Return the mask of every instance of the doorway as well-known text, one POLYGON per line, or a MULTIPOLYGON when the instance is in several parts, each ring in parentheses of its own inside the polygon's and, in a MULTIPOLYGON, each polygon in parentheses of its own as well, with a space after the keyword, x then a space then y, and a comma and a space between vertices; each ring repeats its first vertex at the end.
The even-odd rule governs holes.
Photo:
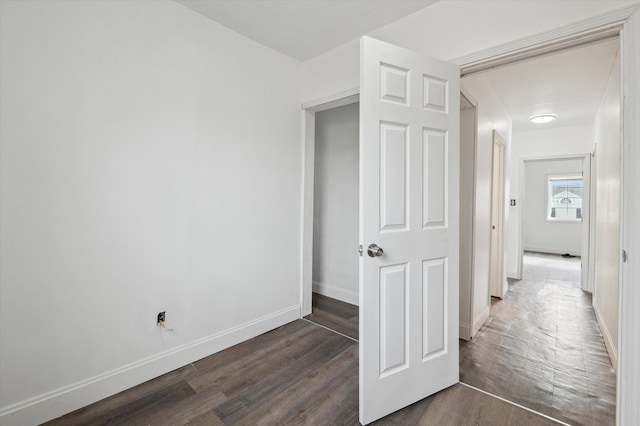
MULTIPOLYGON (((521 279, 509 282, 509 291, 504 300, 492 300, 490 318, 472 342, 461 346, 461 381, 571 424, 611 424, 615 423, 616 377, 614 369, 618 362, 608 344, 612 323, 597 312, 598 288, 593 299, 588 292, 590 248, 593 244, 599 246, 604 233, 592 232, 589 185, 593 180, 602 187, 608 179, 596 175, 591 166, 595 140, 605 140, 611 145, 606 154, 599 148, 597 154, 609 155, 620 163, 620 137, 613 131, 600 131, 596 128, 619 129, 620 119, 602 113, 606 109, 621 110, 614 98, 620 92, 617 50, 619 39, 612 39, 570 50, 569 55, 577 56, 581 48, 606 52, 608 62, 603 67, 604 81, 590 83, 600 87, 595 110, 582 125, 578 121, 561 126, 542 128, 524 127, 528 123, 514 124, 511 140, 511 191, 507 207, 514 224, 512 236, 519 233, 519 248, 508 257, 510 277, 521 279), (518 272, 513 265, 524 250, 528 250, 518 272), (562 254, 579 257, 561 258, 562 254)), ((619 195, 620 170, 611 174, 614 207, 606 213, 618 226, 609 234, 619 237, 620 222, 619 195)), ((500 82, 496 75, 521 73, 506 65, 500 72, 486 78, 495 89, 500 82)), ((596 254, 596 277, 599 267, 618 266, 619 260, 606 263, 596 254)), ((542 58, 548 70, 553 55, 542 58)), ((504 99, 505 109, 510 110, 513 99, 504 99)), ((611 281, 617 294, 617 270, 611 281)), ((521 66, 535 66, 536 59, 531 59, 521 66)), ((572 70, 572 78, 580 80, 579 71, 572 70)), ((554 93, 548 86, 534 89, 554 93)), ((613 287, 605 290, 610 301, 613 287)), ((498 99, 504 96, 496 89, 498 99)), ((617 332, 617 319, 612 328, 617 332)), ((552 99, 545 105, 553 105, 552 99)))
POLYGON ((359 261, 358 257, 359 185, 359 103, 355 102, 315 112, 313 196, 312 300, 311 312, 304 319, 356 340, 358 336, 359 261))
MULTIPOLYGON (((355 88, 344 92, 303 105, 304 150, 303 191, 302 246, 301 291, 301 318, 312 314, 312 300, 314 276, 313 272, 314 264, 314 224, 315 170, 316 132, 316 114, 341 107, 359 103, 359 89, 355 88)), ((316 290, 321 291, 331 290, 332 285, 322 287, 316 284, 316 290)), ((352 290, 346 296, 353 297, 352 290)), ((354 248, 357 254, 357 240, 354 248)), ((346 293, 332 292, 333 295, 346 293)), ((317 284, 324 284, 319 281, 317 284)), ((349 126, 344 122, 343 125, 349 126)))

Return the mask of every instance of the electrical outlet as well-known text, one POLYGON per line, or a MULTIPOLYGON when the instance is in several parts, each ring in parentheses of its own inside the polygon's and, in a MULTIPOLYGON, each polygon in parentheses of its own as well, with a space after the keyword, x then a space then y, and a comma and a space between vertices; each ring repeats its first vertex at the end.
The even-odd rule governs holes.
POLYGON ((161 311, 163 312, 159 312, 157 316, 157 326, 162 327, 164 327, 164 324, 166 316, 165 317, 166 313, 165 311, 161 311))

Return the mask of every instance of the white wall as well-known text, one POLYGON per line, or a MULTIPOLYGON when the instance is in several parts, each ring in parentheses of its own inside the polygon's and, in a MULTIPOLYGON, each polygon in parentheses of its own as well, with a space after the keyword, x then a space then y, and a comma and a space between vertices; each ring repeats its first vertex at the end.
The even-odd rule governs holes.
POLYGON ((594 150, 593 126, 573 126, 571 127, 559 127, 529 131, 514 131, 512 144, 511 161, 512 166, 509 171, 511 184, 510 191, 510 199, 516 199, 516 206, 508 208, 510 213, 508 222, 506 248, 506 268, 507 276, 513 278, 521 278, 521 271, 519 267, 519 248, 524 242, 522 231, 523 227, 524 213, 522 209, 521 176, 523 165, 522 161, 529 159, 552 158, 576 156, 582 156, 594 150))
POLYGON ((620 259, 620 220, 621 204, 620 195, 621 187, 620 146, 620 73, 619 59, 612 70, 606 91, 594 122, 594 133, 597 146, 595 159, 597 173, 596 196, 596 210, 595 287, 593 304, 613 365, 617 365, 618 331, 618 290, 620 259))
MULTIPOLYGON (((488 317, 490 305, 490 284, 489 280, 491 248, 491 219, 493 144, 493 131, 495 130, 502 136, 506 143, 506 157, 509 157, 511 141, 511 117, 493 90, 488 80, 481 74, 476 74, 462 79, 461 85, 465 93, 469 93, 477 103, 477 140, 475 169, 475 201, 474 238, 473 256, 474 260, 471 323, 471 335, 473 336, 488 317)), ((509 190, 509 183, 507 179, 505 195, 509 190)), ((507 202, 505 198, 504 206, 506 211, 507 202)), ((507 171, 510 166, 507 159, 507 171)))
POLYGON ((356 305, 359 301, 359 257, 357 249, 359 242, 358 232, 359 224, 359 103, 344 106, 316 113, 315 120, 315 161, 313 257, 313 291, 356 305))
POLYGON ((2 424, 36 424, 136 384, 299 317, 300 220, 301 192, 300 98, 297 89, 299 63, 239 35, 172 1, 4 1, 0 2, 1 167, 0 240, 0 412, 2 424), (167 310, 167 326, 175 328, 172 334, 155 327, 156 313, 167 310))
POLYGON ((583 159, 570 159, 565 160, 532 161, 525 164, 525 192, 526 196, 524 202, 524 250, 560 254, 569 253, 577 256, 581 256, 582 222, 556 222, 547 220, 548 175, 581 175, 583 159))

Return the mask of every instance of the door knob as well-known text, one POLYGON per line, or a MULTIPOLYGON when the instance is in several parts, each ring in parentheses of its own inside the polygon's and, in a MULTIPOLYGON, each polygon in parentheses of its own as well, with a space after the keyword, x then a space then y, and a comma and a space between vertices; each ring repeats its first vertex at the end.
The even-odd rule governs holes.
POLYGON ((368 246, 367 251, 367 252, 370 257, 375 257, 384 255, 383 254, 383 249, 375 244, 376 243, 373 243, 368 246))

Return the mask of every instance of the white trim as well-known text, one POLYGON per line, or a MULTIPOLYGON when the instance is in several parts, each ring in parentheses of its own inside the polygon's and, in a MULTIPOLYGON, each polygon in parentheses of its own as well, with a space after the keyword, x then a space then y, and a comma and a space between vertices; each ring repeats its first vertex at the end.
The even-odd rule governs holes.
POLYGON ((354 305, 358 306, 359 302, 359 291, 352 291, 342 288, 321 283, 314 280, 313 283, 313 292, 345 302, 354 305))
POLYGON ((6 407, 0 413, 0 422, 3 426, 40 424, 105 398, 225 349, 293 321, 299 318, 300 306, 295 305, 257 319, 152 356, 121 367, 6 407))
POLYGON ((301 251, 301 266, 300 277, 301 289, 300 293, 301 297, 300 304, 301 308, 300 317, 311 314, 312 310, 313 243, 313 221, 314 199, 315 126, 315 112, 304 110, 302 112, 302 139, 303 143, 302 152, 302 158, 303 162, 302 171, 302 192, 301 251))
POLYGON ((476 334, 489 317, 490 311, 490 306, 487 306, 474 320, 472 325, 471 336, 472 338, 476 334))
POLYGON ((591 234, 591 229, 594 222, 592 219, 592 211, 595 204, 591 199, 592 189, 593 177, 591 162, 591 154, 583 159, 582 174, 583 182, 588 183, 583 188, 583 206, 585 206, 582 210, 581 247, 581 289, 591 293, 595 292, 590 286, 590 276, 589 272, 592 268, 592 259, 591 255, 592 245, 592 239, 595 243, 595 234, 591 234))
POLYGON ((474 390, 492 397, 509 404, 515 406, 524 410, 540 416, 557 423, 563 425, 568 426, 572 426, 559 420, 542 413, 536 411, 532 409, 501 397, 468 384, 461 382, 458 384, 465 386, 474 390))
POLYGON ((318 99, 306 102, 302 104, 302 109, 314 112, 318 112, 358 102, 360 89, 356 87, 318 99))
MULTIPOLYGON (((312 278, 313 258, 314 190, 315 168, 315 113, 359 102, 359 87, 337 93, 312 101, 307 102, 302 104, 302 125, 303 161, 302 208, 301 269, 300 273, 301 285, 301 307, 300 318, 312 313, 312 298, 313 284, 312 278)), ((355 301, 347 302, 358 305, 359 296, 357 294, 355 301)))
POLYGON ((617 424, 622 425, 640 424, 640 366, 640 335, 637 331, 637 326, 640 322, 640 285, 640 227, 637 222, 640 212, 640 124, 638 118, 640 114, 640 82, 638 78, 640 71, 640 13, 636 10, 626 21, 621 32, 622 112, 621 128, 622 142, 622 221, 621 248, 628 253, 628 261, 620 264, 619 311, 618 356, 617 373, 618 382, 617 395, 617 424))
POLYGON ((595 313, 598 325, 602 335, 610 360, 612 364, 613 368, 617 370, 618 360, 618 355, 610 332, 606 325, 606 323, 602 317, 597 307, 597 305, 593 304, 593 308, 595 313))
POLYGON ((465 324, 459 323, 459 338, 464 340, 466 341, 470 341, 472 337, 470 331, 471 331, 471 327, 467 324, 465 324))
POLYGON ((552 30, 523 38, 456 58, 450 62, 461 66, 461 75, 466 75, 526 59, 554 52, 610 37, 618 33, 626 20, 635 13, 638 8, 638 3, 610 11, 552 30))
POLYGON ((475 244, 476 192, 477 182, 476 175, 477 153, 478 117, 478 101, 469 93, 467 89, 460 86, 460 94, 471 104, 474 110, 474 128, 473 133, 474 137, 473 144, 473 176, 471 204, 471 241, 469 241, 471 248, 470 277, 469 275, 470 282, 468 308, 469 316, 468 323, 464 324, 459 322, 459 337, 465 340, 470 341, 473 335, 472 331, 472 319, 474 302, 475 280, 474 282, 475 272, 475 244))
POLYGON ((532 252, 539 253, 552 254, 561 255, 567 253, 577 257, 581 257, 581 253, 573 250, 567 249, 550 248, 544 247, 539 247, 525 246, 524 249, 525 252, 532 252))

